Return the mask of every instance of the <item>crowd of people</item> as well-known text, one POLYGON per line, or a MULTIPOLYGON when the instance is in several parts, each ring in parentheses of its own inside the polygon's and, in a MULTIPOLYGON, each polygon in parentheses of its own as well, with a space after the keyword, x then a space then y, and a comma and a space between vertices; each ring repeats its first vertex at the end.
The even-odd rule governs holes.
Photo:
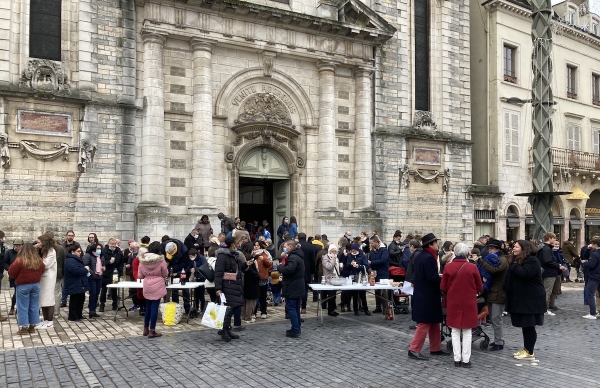
MULTIPOLYGON (((572 238, 560 245, 553 233, 546 233, 539 245, 527 239, 507 243, 484 235, 470 248, 463 242, 441 242, 433 234, 404 236, 398 229, 389 245, 384 244, 376 231, 362 232, 354 238, 349 230, 337 241, 329 241, 327 235, 308 236, 300 231, 295 217, 284 217, 275 232, 265 219, 259 227, 258 221, 246 222, 219 213, 220 227, 216 234, 207 216, 203 215, 190 233, 182 240, 168 236, 154 242, 146 235, 138 241, 131 239, 122 251, 120 239, 111 238, 103 245, 95 233, 90 233, 85 244, 78 243, 72 230, 68 231, 62 243, 57 243, 53 232, 45 232, 32 242, 14 239, 10 249, 4 249, 4 233, 0 231, 0 239, 3 259, 2 274, 7 271, 11 288, 15 288, 9 313, 17 316, 18 334, 24 335, 53 327, 55 293, 61 294, 60 308, 68 306, 68 321, 82 321, 86 293, 89 293, 87 319, 97 318, 110 302, 113 310, 118 309, 119 297, 116 289, 106 286, 120 280, 144 280, 142 289, 131 289, 132 311, 138 310, 144 318, 143 335, 150 338, 162 336, 156 330, 159 302, 163 300, 179 303, 181 291, 185 313, 189 313, 192 306, 202 312, 206 306, 205 292, 211 302, 218 302, 222 293, 226 298, 227 312, 219 336, 227 342, 240 337, 234 332, 246 329, 243 324, 268 317, 267 293, 272 292, 272 302, 275 307, 285 298, 285 313, 291 325, 285 336, 299 338, 309 295, 309 283, 329 283, 333 277, 354 277, 374 275, 376 281, 387 279, 410 282, 414 288, 411 304, 415 333, 408 351, 409 359, 429 360, 421 351, 428 335, 431 356, 450 355, 441 348, 441 322, 451 328, 455 366, 470 367, 472 330, 480 325, 483 317, 493 327, 494 339, 489 351, 503 351, 503 316, 510 313, 511 325, 522 328, 523 348, 512 356, 518 359, 535 359, 536 326, 543 325, 545 316, 554 316, 559 308, 555 303, 563 282, 571 282, 571 268, 575 270, 576 282, 585 281, 584 300, 591 311, 583 318, 594 319, 598 316, 596 297, 600 284, 600 236, 595 236, 577 253, 572 238), (205 283, 192 291, 167 289, 166 285, 175 278, 190 279, 205 283), (273 245, 272 232, 277 234, 277 245, 273 245)), ((365 290, 342 291, 338 305, 335 291, 322 291, 323 307, 332 318, 339 315, 338 311, 369 315, 384 312, 387 298, 379 292, 375 292, 375 310, 369 310, 365 290)), ((318 294, 313 291, 313 302, 318 300, 318 294)))

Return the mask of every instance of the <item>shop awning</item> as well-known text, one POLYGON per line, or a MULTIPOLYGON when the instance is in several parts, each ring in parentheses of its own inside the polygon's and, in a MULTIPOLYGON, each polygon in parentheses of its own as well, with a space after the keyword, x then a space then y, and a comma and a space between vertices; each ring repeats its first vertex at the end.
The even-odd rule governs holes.
POLYGON ((565 223, 565 221, 563 217, 553 217, 553 224, 556 225, 564 225, 565 223))
POLYGON ((517 217, 508 217, 507 220, 507 227, 510 228, 518 228, 520 225, 520 219, 517 217))
POLYGON ((578 219, 572 219, 568 222, 570 222, 570 228, 574 230, 578 230, 582 229, 582 221, 578 219))
POLYGON ((578 187, 577 186, 573 186, 571 190, 573 192, 565 197, 568 200, 585 200, 589 199, 589 196, 578 187))
POLYGON ((526 225, 534 225, 535 223, 533 217, 527 217, 525 221, 526 225))
POLYGON ((585 220, 585 225, 600 225, 600 218, 589 218, 585 220))

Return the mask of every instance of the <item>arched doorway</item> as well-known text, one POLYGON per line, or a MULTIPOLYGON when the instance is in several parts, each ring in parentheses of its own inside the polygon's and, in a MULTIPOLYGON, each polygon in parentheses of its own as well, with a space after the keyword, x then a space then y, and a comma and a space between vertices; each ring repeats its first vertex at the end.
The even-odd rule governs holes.
POLYGON ((552 209, 553 221, 553 231, 556 235, 558 241, 563 241, 564 234, 563 233, 563 229, 565 222, 564 216, 561 210, 561 203, 559 198, 554 197, 552 206, 551 211, 552 209))
POLYGON ((290 172, 285 159, 276 151, 271 148, 262 146, 252 149, 243 158, 239 166, 239 181, 238 185, 239 199, 239 216, 241 220, 248 222, 258 221, 260 226, 265 219, 271 226, 270 231, 272 235, 273 243, 277 246, 276 230, 284 216, 290 216, 290 191, 290 172))
POLYGON ((581 235, 582 223, 580 217, 580 211, 576 208, 572 208, 570 212, 569 231, 569 237, 573 238, 576 243, 579 244, 581 235))
POLYGON ((506 214, 507 219, 506 222, 507 224, 506 241, 515 241, 519 239, 519 234, 520 220, 518 210, 514 204, 508 207, 506 214))
POLYGON ((593 235, 600 235, 600 190, 594 190, 590 195, 586 203, 585 208, 585 235, 586 239, 590 239, 593 235))

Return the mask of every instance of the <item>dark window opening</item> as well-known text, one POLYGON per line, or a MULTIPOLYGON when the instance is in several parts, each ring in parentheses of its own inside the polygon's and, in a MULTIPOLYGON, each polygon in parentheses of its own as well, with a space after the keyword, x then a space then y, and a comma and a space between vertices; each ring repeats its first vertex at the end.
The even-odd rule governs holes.
POLYGON ((415 0, 415 83, 415 110, 430 111, 430 61, 429 38, 430 40, 429 0, 415 0))
POLYGON ((29 57, 34 58, 45 59, 57 61, 61 61, 61 0, 31 0, 30 4, 29 53, 29 57))

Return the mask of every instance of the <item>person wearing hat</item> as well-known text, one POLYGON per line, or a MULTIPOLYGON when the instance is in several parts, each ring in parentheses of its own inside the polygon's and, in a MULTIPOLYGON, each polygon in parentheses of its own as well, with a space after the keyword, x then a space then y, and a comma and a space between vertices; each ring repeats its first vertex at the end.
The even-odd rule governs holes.
POLYGON ((502 243, 495 239, 490 239, 487 244, 488 254, 485 258, 479 257, 477 261, 479 271, 484 283, 487 292, 486 301, 488 305, 489 315, 489 320, 494 330, 494 342, 489 345, 489 351, 495 351, 502 350, 504 345, 503 334, 503 326, 502 315, 506 302, 506 294, 503 287, 509 265, 506 257, 501 249, 502 243))
MULTIPOLYGON (((346 258, 345 264, 342 273, 343 277, 355 276, 362 272, 363 275, 367 274, 370 269, 369 263, 365 255, 357 244, 352 244, 350 247, 350 251, 346 258)), ((366 291, 352 290, 348 299, 348 303, 351 296, 353 300, 353 310, 355 315, 359 316, 358 305, 358 298, 360 298, 364 313, 370 317, 371 313, 368 309, 366 295, 366 291)))
MULTIPOLYGON (((8 249, 4 252, 3 263, 2 269, 8 271, 10 267, 16 259, 20 250, 24 244, 24 241, 21 239, 15 239, 13 242, 13 249, 8 249)), ((11 300, 11 307, 8 315, 14 315, 15 313, 14 309, 16 302, 16 292, 13 292, 11 300)), ((16 290, 15 279, 9 277, 9 282, 10 286, 16 290)), ((0 321, 4 321, 5 319, 0 315, 0 321)))
POLYGON ((429 336, 430 350, 430 355, 449 355, 441 347, 441 339, 440 324, 442 320, 442 313, 440 283, 441 279, 438 270, 438 239, 432 232, 422 238, 423 251, 414 259, 414 266, 413 281, 414 289, 412 301, 412 320, 418 323, 409 348, 408 357, 412 359, 426 361, 430 359, 421 353, 426 337, 429 336))

